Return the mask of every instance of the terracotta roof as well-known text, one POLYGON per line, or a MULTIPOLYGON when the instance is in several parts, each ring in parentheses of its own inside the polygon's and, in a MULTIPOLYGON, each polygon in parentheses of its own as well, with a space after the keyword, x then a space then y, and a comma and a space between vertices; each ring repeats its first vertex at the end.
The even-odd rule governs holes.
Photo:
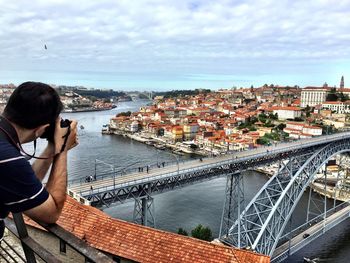
POLYGON ((276 110, 283 110, 296 111, 300 111, 302 110, 298 107, 286 106, 285 107, 281 106, 273 106, 275 107, 271 107, 269 110, 271 111, 276 110))
POLYGON ((338 91, 343 92, 350 92, 350 88, 339 88, 338 91))
POLYGON ((304 128, 315 129, 322 130, 322 128, 317 126, 314 126, 304 125, 304 128))
POLYGON ((326 87, 316 87, 308 86, 304 88, 303 87, 302 91, 307 90, 322 90, 326 91, 330 89, 326 87))
POLYGON ((322 103, 324 104, 322 105, 327 104, 333 104, 337 105, 338 104, 339 105, 344 103, 340 101, 326 101, 322 103))
POLYGON ((286 128, 284 128, 283 131, 288 132, 288 131, 293 132, 297 132, 302 131, 300 129, 286 128))
POLYGON ((288 122, 285 124, 289 125, 287 124, 292 125, 304 126, 305 124, 306 123, 298 122, 288 122))
POLYGON ((248 251, 215 244, 184 236, 134 224, 117 219, 112 218, 101 211, 93 207, 83 205, 68 196, 61 216, 57 224, 78 237, 84 239, 92 246, 102 251, 128 259, 140 262, 150 262, 148 263, 162 262, 205 263, 209 262, 216 263, 232 263, 247 262, 266 263, 270 262, 270 257, 258 254, 248 251))
POLYGON ((291 103, 295 105, 300 105, 301 101, 300 99, 296 99, 291 103))

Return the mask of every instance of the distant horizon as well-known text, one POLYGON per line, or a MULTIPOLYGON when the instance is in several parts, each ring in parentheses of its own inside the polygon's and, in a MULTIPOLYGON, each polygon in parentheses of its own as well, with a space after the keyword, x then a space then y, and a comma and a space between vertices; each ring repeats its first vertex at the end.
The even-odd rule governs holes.
POLYGON ((266 80, 249 84, 249 80, 239 79, 235 81, 233 76, 230 82, 230 76, 221 74, 213 75, 206 74, 186 76, 177 76, 177 81, 166 80, 156 76, 151 80, 152 76, 146 76, 147 81, 139 79, 128 81, 128 78, 132 79, 136 76, 121 75, 117 76, 109 73, 91 72, 77 73, 77 80, 74 80, 74 73, 60 73, 36 72, 36 74, 32 75, 24 71, 15 71, 11 73, 6 71, 0 71, 0 84, 9 84, 11 83, 17 86, 22 83, 28 81, 37 81, 46 83, 51 85, 62 86, 81 86, 90 89, 99 89, 131 92, 136 91, 148 92, 153 91, 162 92, 174 90, 183 90, 206 89, 214 90, 225 89, 230 89, 234 87, 239 88, 248 88, 252 86, 255 88, 261 87, 266 84, 268 85, 289 86, 291 87, 296 86, 303 88, 309 86, 314 86, 321 87, 326 83, 331 87, 339 87, 341 76, 345 76, 344 77, 345 87, 347 87, 346 76, 342 75, 339 76, 338 82, 334 81, 331 83, 326 80, 320 83, 315 81, 308 83, 303 83, 303 85, 296 83, 275 82, 266 80), (8 76, 12 75, 17 77, 23 75, 16 80, 16 78, 6 80, 4 73, 8 76), (102 76, 97 80, 92 78, 93 75, 98 75, 102 76), (64 80, 57 79, 66 75, 69 76, 64 80), (148 86, 144 83, 154 83, 148 86), (239 85, 239 83, 244 84, 246 85, 239 85), (101 80, 104 76, 105 80, 101 80), (51 75, 57 75, 54 77, 51 75))

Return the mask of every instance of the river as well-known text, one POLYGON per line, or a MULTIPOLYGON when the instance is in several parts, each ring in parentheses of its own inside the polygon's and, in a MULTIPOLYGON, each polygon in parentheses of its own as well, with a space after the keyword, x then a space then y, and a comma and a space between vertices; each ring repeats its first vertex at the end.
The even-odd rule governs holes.
MULTIPOLYGON (((69 153, 69 179, 81 178, 93 174, 95 168, 105 170, 111 169, 109 165, 104 165, 98 161, 95 167, 96 159, 113 165, 117 168, 133 167, 155 163, 159 161, 176 161, 176 157, 170 152, 157 150, 153 147, 116 135, 101 135, 102 125, 108 123, 110 118, 119 112, 126 111, 137 111, 141 105, 145 105, 149 101, 140 101, 136 102, 120 102, 117 108, 107 111, 75 113, 63 113, 64 118, 76 119, 83 128, 78 130, 80 145, 69 153)), ((156 228, 175 233, 180 226, 189 232, 199 224, 210 227, 214 237, 218 237, 226 182, 226 178, 219 178, 211 181, 200 183, 180 189, 155 196, 156 228)), ((289 258, 286 262, 303 262, 303 257, 314 258, 321 258, 323 262, 349 262, 350 254, 350 220, 348 220, 289 258)), ((266 176, 253 172, 249 172, 244 175, 245 198, 247 202, 255 195, 258 190, 267 180, 266 176)), ((132 221, 134 202, 128 202, 121 205, 114 206, 103 209, 106 213, 116 218, 132 221)), ((305 220, 307 197, 303 196, 293 216, 293 225, 297 225, 305 220)), ((180 156, 185 159, 192 158, 189 156, 180 156)))

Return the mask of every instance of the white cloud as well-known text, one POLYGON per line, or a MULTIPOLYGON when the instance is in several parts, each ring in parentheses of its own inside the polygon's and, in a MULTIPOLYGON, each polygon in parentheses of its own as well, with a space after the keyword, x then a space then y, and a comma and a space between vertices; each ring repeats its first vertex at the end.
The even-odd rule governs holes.
POLYGON ((283 65, 288 59, 302 63, 312 59, 332 61, 348 58, 350 54, 350 36, 348 32, 350 24, 350 1, 343 0, 335 2, 330 0, 308 1, 295 0, 265 1, 256 0, 238 1, 221 0, 215 1, 166 1, 162 0, 138 1, 121 0, 117 1, 107 0, 96 1, 46 0, 32 0, 30 6, 25 0, 13 1, 0 0, 1 11, 0 20, 0 65, 17 68, 54 66, 58 69, 67 67, 76 69, 82 67, 93 69, 106 65, 117 70, 121 68, 128 71, 141 70, 166 71, 186 69, 194 71, 205 70, 219 71, 220 67, 226 70, 231 66, 237 70, 249 60, 256 60, 259 65, 265 61, 280 61, 283 65), (43 49, 46 43, 48 50, 43 49))

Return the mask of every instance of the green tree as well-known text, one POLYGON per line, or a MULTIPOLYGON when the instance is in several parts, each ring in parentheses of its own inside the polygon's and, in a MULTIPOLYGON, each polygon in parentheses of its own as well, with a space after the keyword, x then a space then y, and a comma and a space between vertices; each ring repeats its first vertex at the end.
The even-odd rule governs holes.
POLYGON ((282 123, 281 123, 277 125, 276 128, 277 130, 281 130, 282 131, 286 126, 286 124, 282 123))
POLYGON ((116 117, 125 116, 130 116, 131 115, 131 111, 126 111, 128 112, 122 112, 117 114, 116 117))
POLYGON ((267 118, 267 115, 263 113, 259 114, 258 117, 259 121, 262 121, 260 122, 265 123, 267 118))
POLYGON ((264 127, 274 127, 274 124, 272 124, 271 120, 270 120, 266 121, 266 123, 264 125, 264 127))
POLYGON ((274 113, 270 113, 269 116, 270 119, 273 120, 278 120, 278 113, 272 114, 274 113))
POLYGON ((304 108, 305 114, 306 117, 310 117, 312 109, 312 108, 309 107, 311 106, 307 105, 305 109, 304 108))
POLYGON ((177 233, 181 235, 188 236, 188 234, 186 230, 182 228, 179 228, 177 232, 177 233))
POLYGON ((260 137, 262 138, 257 139, 256 143, 257 141, 257 144, 263 145, 267 145, 270 144, 270 140, 269 139, 265 137, 260 137))
POLYGON ((191 233, 192 237, 203 240, 208 241, 213 241, 212 232, 209 227, 204 227, 200 224, 195 228, 191 231, 191 233))
POLYGON ((338 93, 338 98, 341 99, 339 100, 343 102, 349 100, 349 96, 347 94, 343 94, 343 92, 339 92, 341 93, 338 93))
POLYGON ((338 95, 336 91, 336 88, 331 88, 328 94, 327 95, 326 100, 329 101, 337 101, 338 99, 338 95))

